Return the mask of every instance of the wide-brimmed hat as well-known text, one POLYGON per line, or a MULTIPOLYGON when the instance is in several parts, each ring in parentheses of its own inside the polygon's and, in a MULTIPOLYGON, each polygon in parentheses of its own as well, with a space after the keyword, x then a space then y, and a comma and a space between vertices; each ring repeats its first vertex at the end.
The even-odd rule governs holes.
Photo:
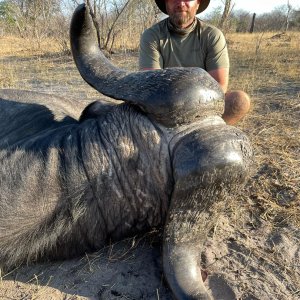
MULTIPOLYGON (((208 6, 210 2, 210 0, 200 0, 200 4, 198 10, 197 9, 197 14, 198 14, 204 11, 208 6)), ((155 0, 156 3, 158 7, 163 13, 168 14, 166 10, 165 1, 167 0, 155 0)))

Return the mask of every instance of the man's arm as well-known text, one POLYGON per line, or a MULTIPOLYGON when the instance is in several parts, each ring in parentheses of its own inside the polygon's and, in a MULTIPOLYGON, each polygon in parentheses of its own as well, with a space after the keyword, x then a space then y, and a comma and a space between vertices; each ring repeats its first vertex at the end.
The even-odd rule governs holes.
POLYGON ((152 30, 148 29, 142 35, 140 40, 139 59, 139 69, 142 70, 146 70, 161 69, 163 64, 162 56, 161 55, 158 49, 158 44, 159 42, 156 37, 152 30))
POLYGON ((229 78, 229 69, 227 68, 220 68, 218 69, 217 69, 209 71, 208 72, 220 85, 224 93, 228 92, 227 91, 229 78))

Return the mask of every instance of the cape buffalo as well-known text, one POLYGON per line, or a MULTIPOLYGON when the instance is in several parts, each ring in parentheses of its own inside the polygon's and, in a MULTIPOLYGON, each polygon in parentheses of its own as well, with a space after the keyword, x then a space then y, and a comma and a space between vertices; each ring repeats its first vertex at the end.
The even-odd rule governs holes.
POLYGON ((115 241, 140 232, 146 231, 155 226, 164 226, 163 257, 164 273, 176 299, 211 299, 203 284, 199 263, 202 246, 208 231, 214 223, 216 212, 224 207, 226 195, 235 193, 245 181, 251 161, 251 147, 247 138, 240 130, 226 125, 220 116, 219 108, 225 98, 218 84, 203 70, 196 68, 180 68, 130 73, 113 66, 103 55, 95 42, 92 22, 87 9, 81 4, 74 13, 70 30, 72 51, 75 62, 83 78, 98 91, 115 99, 123 100, 123 104, 104 106, 96 102, 87 107, 78 121, 82 108, 74 101, 32 92, 3 90, 0 95, 0 147, 1 151, 0 196, 0 267, 7 269, 19 264, 47 259, 64 259, 99 249, 109 241, 115 241))

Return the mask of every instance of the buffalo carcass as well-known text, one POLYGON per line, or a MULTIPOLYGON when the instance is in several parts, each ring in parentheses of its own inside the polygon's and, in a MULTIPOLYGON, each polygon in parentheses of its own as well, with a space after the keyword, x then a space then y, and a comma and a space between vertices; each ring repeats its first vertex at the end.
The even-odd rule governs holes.
POLYGON ((240 130, 226 125, 219 115, 224 96, 218 84, 203 70, 196 68, 180 68, 130 73, 115 67, 105 58, 95 43, 90 16, 84 5, 80 5, 74 13, 71 25, 71 45, 75 62, 83 78, 98 91, 115 99, 123 100, 124 104, 107 106, 95 103, 87 107, 78 121, 82 108, 72 101, 53 96, 29 92, 5 90, 1 92, 0 113, 1 134, 0 215, 0 265, 6 269, 19 264, 47 259, 63 259, 100 249, 109 241, 114 241, 164 225, 163 257, 164 272, 169 285, 177 299, 211 299, 203 285, 199 264, 201 251, 207 232, 214 224, 216 213, 224 207, 226 196, 240 188, 247 177, 251 160, 251 147, 247 138, 240 130))

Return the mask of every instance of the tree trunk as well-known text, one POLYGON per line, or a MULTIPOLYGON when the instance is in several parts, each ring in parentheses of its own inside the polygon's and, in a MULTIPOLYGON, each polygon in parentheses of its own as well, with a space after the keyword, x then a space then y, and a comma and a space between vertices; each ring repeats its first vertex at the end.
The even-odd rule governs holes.
POLYGON ((96 14, 96 7, 93 9, 91 4, 89 0, 85 0, 85 2, 88 8, 93 21, 94 26, 96 30, 97 40, 99 48, 101 48, 101 37, 99 28, 100 28, 99 22, 97 21, 96 14))
POLYGON ((249 31, 249 33, 253 33, 254 29, 255 21, 256 13, 253 13, 253 15, 250 28, 249 31))
POLYGON ((287 12, 285 26, 285 32, 288 31, 289 25, 289 17, 291 10, 291 6, 289 2, 289 0, 287 2, 287 12))
POLYGON ((224 9, 223 12, 221 19, 219 23, 219 28, 222 29, 223 29, 226 22, 231 11, 233 7, 232 2, 231 0, 226 0, 225 3, 224 9))
POLYGON ((117 13, 112 25, 111 26, 109 29, 106 40, 104 45, 104 49, 108 50, 108 46, 111 39, 111 36, 115 28, 117 22, 120 17, 130 2, 130 0, 127 0, 127 1, 121 9, 120 12, 117 8, 116 13, 117 13))

